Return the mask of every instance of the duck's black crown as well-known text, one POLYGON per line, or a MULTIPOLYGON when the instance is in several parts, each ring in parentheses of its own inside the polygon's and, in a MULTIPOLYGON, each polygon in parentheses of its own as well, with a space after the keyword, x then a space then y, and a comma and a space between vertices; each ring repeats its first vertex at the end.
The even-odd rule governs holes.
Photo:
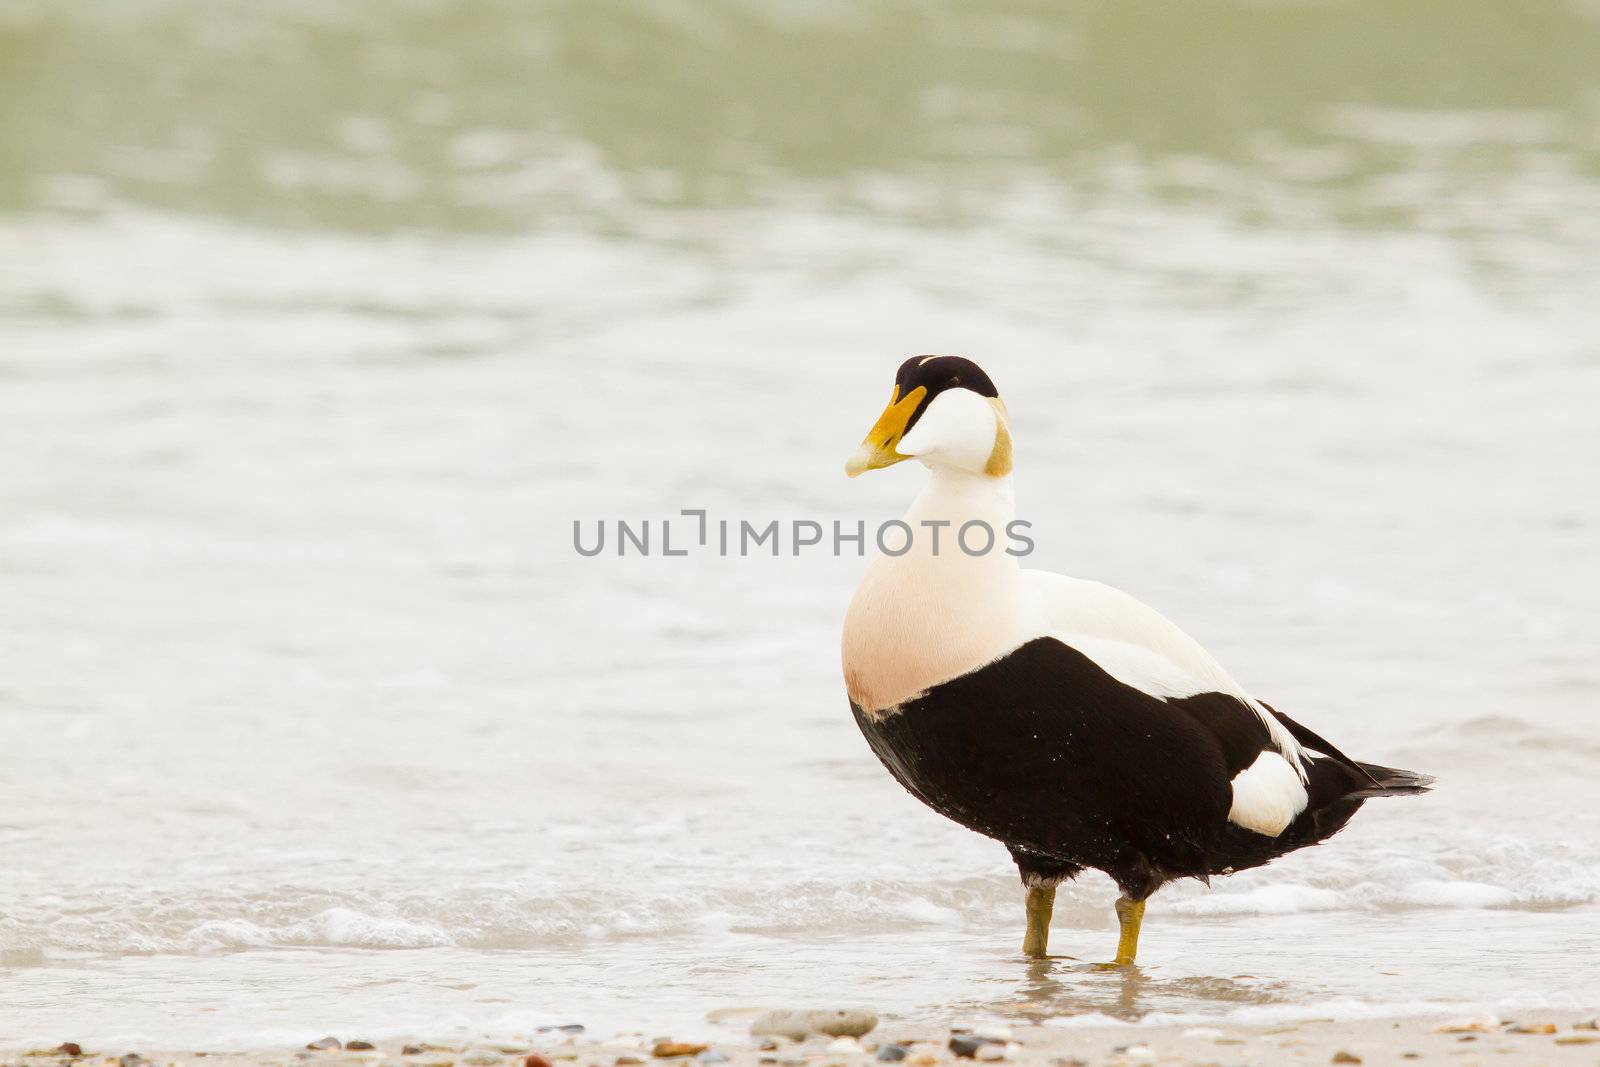
POLYGON ((964 357, 949 355, 919 355, 906 360, 900 367, 896 376, 897 395, 902 398, 918 387, 926 388, 927 393, 906 425, 905 432, 909 432, 936 396, 949 389, 965 388, 986 397, 998 397, 998 392, 991 379, 976 363, 964 357))

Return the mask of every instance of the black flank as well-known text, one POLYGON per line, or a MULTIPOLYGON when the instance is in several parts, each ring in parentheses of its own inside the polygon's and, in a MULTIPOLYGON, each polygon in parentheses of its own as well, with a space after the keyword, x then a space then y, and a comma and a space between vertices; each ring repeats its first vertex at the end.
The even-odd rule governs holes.
POLYGON ((1368 796, 1423 791, 1427 776, 1351 762, 1319 739, 1313 747, 1328 754, 1308 763, 1310 805, 1276 838, 1228 823, 1232 778, 1271 745, 1268 730, 1253 710, 1233 696, 1214 692, 1173 700, 1156 698, 1113 678, 1086 656, 1053 638, 1042 637, 971 673, 944 683, 878 720, 853 707, 857 722, 875 753, 901 784, 925 803, 954 821, 1007 844, 1025 877, 1063 879, 1089 867, 1104 870, 1134 899, 1143 899, 1169 879, 1217 874, 1258 866, 1288 852, 1323 840, 1340 830, 1368 796))

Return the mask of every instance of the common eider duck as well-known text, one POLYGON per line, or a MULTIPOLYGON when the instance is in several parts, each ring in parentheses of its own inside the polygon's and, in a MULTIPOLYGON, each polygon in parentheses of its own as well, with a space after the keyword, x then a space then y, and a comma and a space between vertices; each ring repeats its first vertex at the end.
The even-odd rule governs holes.
POLYGON ((915 356, 899 367, 889 405, 845 467, 851 477, 916 457, 929 469, 928 481, 904 517, 910 547, 873 559, 851 602, 842 634, 843 669, 854 718, 875 754, 902 786, 938 813, 1006 845, 1025 886, 1025 955, 1044 958, 1057 885, 1092 867, 1109 875, 1122 892, 1115 906, 1121 932, 1113 965, 1133 965, 1147 897, 1170 880, 1232 874, 1325 840, 1345 826, 1367 798, 1420 794, 1433 780, 1424 774, 1354 761, 1322 737, 1248 693, 1194 640, 1149 606, 1105 584, 1022 567, 1004 535, 1013 519, 1012 442, 1007 410, 988 374, 967 358, 915 356))

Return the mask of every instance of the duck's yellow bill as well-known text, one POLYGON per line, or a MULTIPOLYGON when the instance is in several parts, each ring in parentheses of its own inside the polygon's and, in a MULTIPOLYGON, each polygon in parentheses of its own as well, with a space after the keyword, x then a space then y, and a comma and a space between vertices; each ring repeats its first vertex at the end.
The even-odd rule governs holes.
POLYGON ((859 449, 850 457, 845 466, 847 476, 854 477, 868 470, 884 468, 910 458, 895 450, 910 420, 927 393, 926 387, 918 386, 901 398, 897 384, 888 405, 863 441, 859 449))

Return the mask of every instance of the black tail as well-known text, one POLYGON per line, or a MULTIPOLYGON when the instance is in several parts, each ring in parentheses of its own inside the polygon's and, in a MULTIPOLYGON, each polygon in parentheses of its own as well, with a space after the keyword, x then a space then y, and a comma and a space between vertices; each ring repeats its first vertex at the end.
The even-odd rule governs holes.
POLYGON ((1356 781, 1356 789, 1340 791, 1342 796, 1354 798, 1419 795, 1428 791, 1435 780, 1433 776, 1406 770, 1359 762, 1350 758, 1319 735, 1269 705, 1264 705, 1303 747, 1326 755, 1344 766, 1356 781))
POLYGON ((1434 776, 1412 771, 1358 762, 1357 767, 1373 783, 1345 795, 1352 797, 1411 796, 1428 792, 1435 780, 1434 776))

